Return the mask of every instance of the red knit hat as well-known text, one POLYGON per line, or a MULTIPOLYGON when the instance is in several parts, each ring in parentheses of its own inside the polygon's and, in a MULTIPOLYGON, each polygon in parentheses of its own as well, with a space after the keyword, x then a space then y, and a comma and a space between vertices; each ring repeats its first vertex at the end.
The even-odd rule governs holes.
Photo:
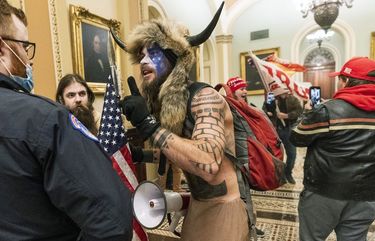
POLYGON ((233 94, 236 90, 237 90, 243 87, 246 87, 247 86, 246 81, 242 79, 239 77, 234 77, 230 78, 227 82, 227 84, 230 88, 233 94))
POLYGON ((334 72, 329 74, 330 77, 334 77, 340 75, 341 75, 358 79, 364 80, 375 81, 375 61, 371 60, 366 57, 355 57, 346 62, 341 69, 340 72, 334 72))

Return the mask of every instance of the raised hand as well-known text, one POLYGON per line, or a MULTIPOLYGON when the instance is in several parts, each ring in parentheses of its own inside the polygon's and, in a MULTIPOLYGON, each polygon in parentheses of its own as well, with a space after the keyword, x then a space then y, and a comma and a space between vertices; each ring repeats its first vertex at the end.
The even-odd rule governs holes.
POLYGON ((128 79, 128 84, 131 94, 130 96, 126 96, 120 103, 123 113, 133 126, 135 126, 144 139, 149 138, 156 130, 160 125, 160 123, 156 121, 155 117, 151 115, 147 107, 147 104, 144 98, 141 96, 135 81, 134 77, 130 76, 128 79))

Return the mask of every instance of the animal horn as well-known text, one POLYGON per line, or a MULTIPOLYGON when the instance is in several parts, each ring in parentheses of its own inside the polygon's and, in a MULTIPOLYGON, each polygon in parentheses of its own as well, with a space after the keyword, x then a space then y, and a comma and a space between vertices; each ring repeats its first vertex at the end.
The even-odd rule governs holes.
POLYGON ((127 49, 125 43, 116 35, 115 31, 111 28, 110 30, 111 34, 113 37, 115 41, 119 46, 122 49, 127 52, 127 49))
POLYGON ((197 46, 205 42, 210 36, 216 26, 224 5, 224 0, 221 5, 217 11, 215 15, 207 27, 199 34, 192 36, 187 36, 186 38, 190 45, 191 46, 197 46))

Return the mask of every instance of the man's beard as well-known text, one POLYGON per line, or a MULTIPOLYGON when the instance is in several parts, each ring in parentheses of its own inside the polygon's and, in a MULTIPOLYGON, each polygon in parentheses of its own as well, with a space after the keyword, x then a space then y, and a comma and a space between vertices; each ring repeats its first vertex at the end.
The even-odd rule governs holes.
POLYGON ((95 120, 93 112, 93 108, 91 104, 89 107, 87 107, 82 105, 78 105, 80 106, 77 106, 71 110, 72 114, 93 134, 96 136, 98 134, 98 130, 96 126, 95 120))
POLYGON ((158 96, 160 88, 158 81, 156 79, 150 82, 144 81, 143 81, 141 86, 143 95, 150 109, 150 112, 154 114, 157 119, 160 119, 158 118, 159 116, 161 107, 159 102, 158 100, 158 96))

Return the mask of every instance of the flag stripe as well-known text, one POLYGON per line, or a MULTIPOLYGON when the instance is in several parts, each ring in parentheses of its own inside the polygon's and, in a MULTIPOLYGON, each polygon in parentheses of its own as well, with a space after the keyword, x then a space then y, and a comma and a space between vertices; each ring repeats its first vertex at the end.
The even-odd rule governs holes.
MULTIPOLYGON (((126 187, 133 193, 137 186, 138 182, 135 173, 135 167, 132 161, 131 154, 128 147, 128 143, 122 121, 120 105, 119 104, 119 97, 115 89, 113 84, 107 84, 106 92, 104 100, 102 116, 98 138, 105 151, 110 155, 113 167, 126 187)), ((133 228, 133 241, 146 241, 149 240, 145 231, 134 217, 132 222, 133 228)), ((116 72, 113 70, 112 74, 116 72)))
POLYGON ((296 94, 296 96, 306 100, 309 98, 309 88, 311 85, 311 83, 294 81, 291 77, 287 75, 284 71, 275 64, 274 63, 265 61, 258 58, 257 56, 250 52, 251 61, 255 64, 256 68, 257 68, 263 83, 267 92, 275 90, 277 88, 281 88, 285 89, 285 87, 289 89, 291 93, 296 94))
POLYGON ((124 177, 125 177, 131 188, 132 192, 134 191, 138 184, 137 178, 134 174, 134 165, 131 160, 130 152, 126 146, 125 146, 120 149, 120 150, 113 154, 112 158, 117 162, 118 166, 119 169, 120 167, 120 171, 124 177))

